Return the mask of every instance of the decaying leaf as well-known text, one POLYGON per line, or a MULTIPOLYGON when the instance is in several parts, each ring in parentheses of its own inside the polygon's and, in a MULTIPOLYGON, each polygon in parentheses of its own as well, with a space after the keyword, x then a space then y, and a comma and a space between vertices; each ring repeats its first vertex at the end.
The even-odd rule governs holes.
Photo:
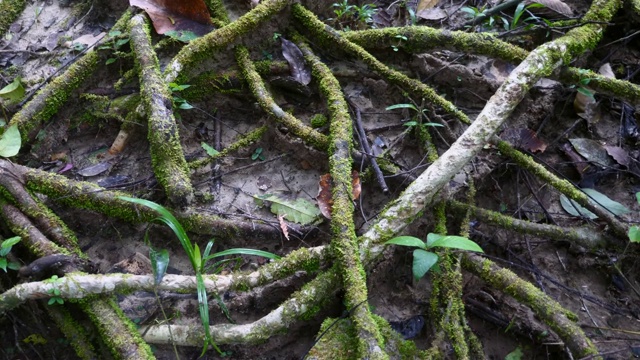
POLYGON ((534 131, 527 128, 508 128, 501 133, 500 138, 508 142, 517 148, 525 150, 533 153, 538 152, 542 153, 546 150, 547 144, 539 139, 537 137, 534 131))
POLYGON ((626 167, 629 167, 631 159, 627 151, 620 147, 616 146, 612 146, 606 145, 604 148, 609 156, 611 156, 617 163, 626 167))
POLYGON ((178 1, 170 0, 130 0, 130 5, 142 8, 149 16, 152 20, 155 29, 158 34, 163 34, 168 31, 190 31, 199 36, 201 36, 213 30, 213 27, 207 7, 203 0, 182 0, 178 1))
MULTIPOLYGON (((333 202, 332 193, 333 182, 329 173, 321 176, 319 183, 319 191, 316 198, 320 211, 325 218, 331 219, 331 214, 333 202)), ((352 200, 358 199, 361 193, 361 186, 358 172, 356 170, 352 170, 352 200)))
POLYGON ((585 138, 575 138, 573 139, 569 139, 569 141, 576 151, 583 157, 587 160, 597 165, 610 167, 615 165, 614 160, 608 155, 606 148, 597 141, 585 138))
POLYGON ((306 63, 302 51, 292 42, 288 40, 281 36, 282 46, 282 53, 287 62, 288 62, 291 73, 291 75, 295 80, 303 85, 308 85, 311 80, 311 74, 310 70, 306 67, 306 63))
POLYGON ((445 11, 435 6, 439 3, 439 0, 420 0, 416 8, 416 16, 423 19, 427 20, 431 20, 433 21, 442 19, 446 17, 447 15, 445 11))
POLYGON ((95 176, 100 174, 110 169, 112 165, 109 161, 105 161, 89 166, 82 169, 78 171, 78 174, 82 176, 89 177, 95 176))
POLYGON ((285 221, 284 219, 286 215, 287 214, 283 214, 277 216, 280 225, 281 231, 282 229, 283 234, 287 240, 290 240, 288 233, 288 226, 285 221))
POLYGON ((316 206, 310 201, 300 198, 293 200, 286 199, 274 194, 267 194, 263 195, 253 195, 254 199, 258 205, 262 205, 266 202, 271 202, 270 211, 278 216, 282 216, 291 221, 304 225, 312 223, 317 219, 320 214, 320 212, 316 206))

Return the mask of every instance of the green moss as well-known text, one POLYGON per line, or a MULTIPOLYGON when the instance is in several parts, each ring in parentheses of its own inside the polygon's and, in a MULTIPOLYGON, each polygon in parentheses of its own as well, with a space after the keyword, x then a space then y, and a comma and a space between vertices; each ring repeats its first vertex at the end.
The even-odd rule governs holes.
POLYGON ((4 36, 5 33, 9 27, 22 12, 24 9, 26 4, 26 0, 4 0, 0 2, 0 14, 3 14, 0 17, 0 36, 4 36))

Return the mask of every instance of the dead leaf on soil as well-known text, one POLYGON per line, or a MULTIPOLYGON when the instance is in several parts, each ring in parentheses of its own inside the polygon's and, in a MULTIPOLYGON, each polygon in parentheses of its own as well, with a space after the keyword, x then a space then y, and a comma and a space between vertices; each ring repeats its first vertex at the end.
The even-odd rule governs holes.
POLYGON ((538 152, 543 153, 546 149, 547 145, 543 140, 538 139, 534 131, 527 128, 507 128, 500 136, 500 138, 516 147, 533 153, 538 152))
POLYGON ((616 165, 612 159, 607 152, 604 146, 597 141, 586 138, 575 138, 573 139, 569 139, 569 141, 575 150, 583 157, 587 160, 602 167, 610 167, 616 165))
POLYGON ((311 80, 311 74, 310 70, 306 67, 306 63, 302 51, 292 42, 288 40, 281 36, 282 46, 282 53, 287 62, 288 62, 292 77, 298 82, 304 85, 308 85, 311 80))
POLYGON ((287 240, 290 240, 288 233, 288 226, 285 221, 284 219, 287 214, 283 214, 277 216, 280 226, 280 227, 284 235, 287 240))
POLYGON ((152 20, 155 29, 158 34, 164 34, 168 31, 190 31, 199 36, 204 35, 214 29, 210 17, 207 7, 203 0, 183 0, 179 1, 169 0, 130 0, 130 5, 138 7, 144 10, 152 20))
POLYGON ((604 147, 607 153, 618 163, 626 167, 629 167, 630 163, 630 157, 627 151, 622 148, 617 146, 613 146, 605 145, 604 147))
POLYGON ((266 202, 271 203, 270 207, 270 211, 278 216, 286 217, 291 221, 304 225, 310 224, 317 220, 320 212, 312 202, 301 198, 294 200, 286 199, 274 194, 267 194, 263 195, 253 195, 255 202, 261 206, 266 202))
MULTIPOLYGON (((330 174, 325 174, 321 176, 319 183, 319 191, 316 198, 320 211, 325 218, 331 219, 331 214, 333 202, 332 193, 333 182, 330 174)), ((356 170, 352 170, 352 200, 357 200, 361 193, 361 185, 358 172, 356 170)))

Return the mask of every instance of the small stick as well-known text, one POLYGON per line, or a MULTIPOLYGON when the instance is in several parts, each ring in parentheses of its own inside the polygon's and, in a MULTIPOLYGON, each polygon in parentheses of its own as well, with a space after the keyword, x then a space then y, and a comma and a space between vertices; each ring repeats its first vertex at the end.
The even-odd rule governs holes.
POLYGON ((356 114, 355 122, 355 126, 360 136, 360 142, 364 152, 371 165, 376 176, 376 178, 384 194, 389 192, 388 187, 384 179, 384 175, 382 174, 381 170, 374 157, 365 132, 363 126, 361 118, 361 113, 359 109, 354 106, 356 114))

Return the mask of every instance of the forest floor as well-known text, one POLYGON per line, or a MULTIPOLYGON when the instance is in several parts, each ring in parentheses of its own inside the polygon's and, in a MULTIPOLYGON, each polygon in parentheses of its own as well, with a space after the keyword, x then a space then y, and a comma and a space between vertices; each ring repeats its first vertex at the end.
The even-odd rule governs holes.
MULTIPOLYGON (((255 198, 270 193, 285 201, 304 199, 316 204, 321 176, 329 172, 328 155, 306 144, 262 109, 236 69, 232 48, 217 53, 202 69, 228 74, 228 88, 194 80, 190 88, 174 93, 193 107, 175 110, 181 145, 188 162, 208 157, 201 144, 206 142, 220 151, 265 124, 268 128, 258 139, 191 173, 195 199, 189 209, 241 223, 247 228, 266 223, 271 232, 254 236, 215 236, 213 251, 235 248, 253 248, 284 256, 297 248, 327 245, 331 240, 330 221, 319 215, 315 223, 303 226, 289 220, 286 237, 277 216, 255 198)), ((469 235, 497 265, 510 269, 579 317, 578 324, 607 359, 626 359, 640 355, 640 267, 637 244, 618 238, 594 249, 567 241, 512 231, 471 216, 469 235)), ((640 221, 637 193, 640 189, 637 117, 640 102, 628 104, 584 87, 568 85, 553 78, 537 82, 497 135, 529 154, 539 163, 583 188, 591 188, 631 210, 620 218, 629 226, 640 221)), ((134 64, 126 42, 86 80, 11 161, 124 192, 170 206, 164 191, 154 176, 145 124, 137 124, 126 145, 116 157, 108 153, 121 128, 120 120, 128 115, 95 100, 95 95, 112 99, 139 92, 138 78, 125 74, 134 64)), ((385 172, 389 190, 384 193, 367 163, 357 158, 354 163, 362 188, 355 205, 355 226, 357 236, 371 228, 380 212, 430 165, 424 131, 429 131, 440 155, 466 128, 439 108, 406 93, 339 49, 314 48, 338 78, 354 118, 359 111, 369 143, 398 173, 385 172), (428 123, 446 122, 449 132, 428 123), (416 110, 404 105, 387 111, 388 106, 410 103, 416 110)), ((0 89, 20 75, 28 94, 65 64, 82 55, 79 50, 105 36, 129 4, 122 1, 65 3, 57 1, 30 2, 0 41, 0 89)), ((341 17, 335 11, 347 9, 340 3, 318 2, 311 7, 326 22, 339 30, 424 25, 440 29, 499 33, 500 39, 530 50, 565 33, 564 29, 543 29, 545 15, 534 16, 525 9, 519 20, 514 20, 515 5, 476 25, 464 27, 474 9, 495 7, 494 2, 452 0, 428 5, 416 15, 416 2, 371 1, 375 11, 369 11, 363 2, 341 17)), ((81 250, 91 258, 99 272, 151 273, 148 244, 170 250, 169 273, 192 275, 192 266, 173 233, 160 225, 136 224, 40 196, 76 234, 81 250)), ((450 48, 415 54, 402 48, 408 40, 398 37, 396 43, 369 50, 385 64, 431 86, 473 120, 517 64, 450 48)), ((526 306, 469 273, 463 272, 463 297, 470 326, 482 343, 487 359, 502 359, 521 350, 521 359, 569 359, 561 340, 526 306)), ((469 165, 483 175, 475 180, 476 206, 518 219, 606 233, 607 223, 568 213, 557 190, 503 156, 492 146, 487 146, 469 165)), ((427 323, 410 334, 419 349, 429 348, 434 336, 430 319, 431 274, 416 282, 412 274, 412 248, 389 246, 367 271, 368 301, 372 312, 393 323, 427 323)), ((9 312, 0 321, 0 357, 8 359, 76 359, 69 341, 48 320, 45 303, 29 302, 9 312)), ((576 59, 570 66, 597 71, 608 64, 617 78, 640 84, 639 24, 622 11, 614 18, 596 49, 576 59)), ((220 345, 234 359, 300 359, 310 349, 325 317, 342 317, 344 307, 339 293, 319 313, 258 345, 220 345)), ((313 274, 301 273, 248 292, 230 291, 219 295, 237 324, 249 323, 261 319, 312 278, 313 274)), ((301 90, 291 83, 286 64, 263 75, 278 105, 308 125, 328 111, 315 80, 301 90)), ((287 12, 242 39, 254 61, 283 61, 281 36, 287 36, 292 21, 287 12)), ((137 325, 161 323, 163 318, 153 293, 118 296, 119 304, 137 325)), ((200 326, 196 295, 162 294, 162 302, 173 323, 200 326)), ((434 213, 429 210, 400 234, 423 238, 434 229, 434 213)), ((260 257, 244 256, 226 266, 222 274, 237 270, 256 270, 266 262, 260 257)), ((581 0, 555 1, 546 7, 565 5, 575 17, 583 15, 591 4, 581 0)), ((182 45, 173 43, 157 50, 162 70, 182 45)), ((232 21, 250 10, 248 3, 226 2, 232 21)), ((158 359, 175 358, 172 346, 154 343, 152 348, 158 359)), ((211 324, 229 322, 216 302, 211 299, 211 324)), ((449 213, 449 233, 457 233, 463 217, 449 213)), ((199 347, 179 347, 181 358, 198 358, 199 347)), ((10 273, 1 275, 2 288, 8 289, 19 280, 10 273)), ((211 236, 192 233, 192 240, 203 248, 211 236)), ((25 264, 34 258, 17 245, 15 253, 25 264)), ((21 108, 13 103, 5 108, 6 122, 21 108)), ((93 337, 98 337, 86 319, 78 318, 93 337)), ((0 236, 12 237, 8 226, 0 225, 0 236)), ((469 185, 464 176, 452 179, 465 189, 469 185)), ((320 125, 317 131, 329 135, 329 125, 320 125)), ((463 191, 454 198, 467 201, 463 191)), ((218 358, 212 349, 205 358, 218 358)), ((163 39, 153 32, 154 44, 163 39)), ((556 12, 554 19, 567 17, 556 12)))

